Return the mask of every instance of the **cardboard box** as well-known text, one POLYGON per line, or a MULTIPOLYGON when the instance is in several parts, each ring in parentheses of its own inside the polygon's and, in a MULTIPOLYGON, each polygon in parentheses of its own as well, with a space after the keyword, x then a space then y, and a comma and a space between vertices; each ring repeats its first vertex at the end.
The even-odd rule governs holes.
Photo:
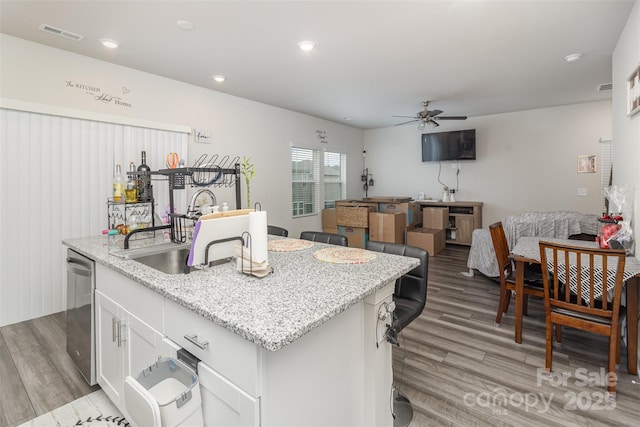
POLYGON ((444 230, 448 228, 449 218, 449 209, 446 207, 424 207, 422 211, 422 228, 428 228, 444 230))
POLYGON ((378 210, 378 203, 376 202, 370 202, 359 200, 345 199, 347 200, 339 200, 335 202, 336 207, 340 206, 361 207, 370 207, 374 208, 374 212, 378 210))
POLYGON ((407 245, 422 248, 428 252, 430 256, 435 256, 445 248, 445 230, 429 229, 416 229, 407 232, 407 245))
POLYGON ((406 216, 404 212, 396 213, 389 213, 373 212, 369 214, 369 236, 370 240, 375 241, 404 244, 404 240, 406 225, 406 216))
POLYGON ((336 210, 336 221, 338 226, 362 228, 368 228, 369 212, 375 212, 375 208, 372 206, 351 206, 337 205, 336 210))
POLYGON ((322 210, 322 228, 324 229, 326 228, 337 229, 337 223, 336 208, 327 208, 322 210))
POLYGON ((404 212, 406 216, 406 225, 408 226, 413 225, 418 222, 418 207, 416 202, 407 202, 403 203, 392 204, 388 203, 378 203, 378 211, 388 213, 395 213, 404 212))
POLYGON ((349 247, 366 248, 366 244, 369 239, 368 229, 360 227, 350 227, 338 226, 338 233, 343 235, 347 237, 349 247))

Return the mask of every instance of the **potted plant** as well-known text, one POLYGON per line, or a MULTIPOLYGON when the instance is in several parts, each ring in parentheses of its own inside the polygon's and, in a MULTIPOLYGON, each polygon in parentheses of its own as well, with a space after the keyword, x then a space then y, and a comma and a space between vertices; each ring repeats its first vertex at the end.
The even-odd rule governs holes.
POLYGON ((255 172, 254 165, 250 162, 250 158, 243 157, 241 165, 241 173, 245 178, 246 186, 247 190, 246 194, 247 198, 247 208, 251 208, 250 195, 250 183, 251 179, 255 176, 255 172))

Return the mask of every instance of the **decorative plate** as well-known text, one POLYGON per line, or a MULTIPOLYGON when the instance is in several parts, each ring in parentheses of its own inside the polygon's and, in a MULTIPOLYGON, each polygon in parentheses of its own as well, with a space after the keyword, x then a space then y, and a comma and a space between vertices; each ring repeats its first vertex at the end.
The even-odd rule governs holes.
POLYGON ((276 252, 286 252, 297 251, 307 249, 313 246, 313 242, 305 240, 295 239, 280 239, 276 240, 268 240, 268 250, 276 252))
POLYGON ((376 259, 376 254, 372 252, 357 248, 335 247, 337 248, 327 248, 318 250, 313 254, 315 258, 321 261, 332 263, 345 264, 355 264, 366 263, 376 259))

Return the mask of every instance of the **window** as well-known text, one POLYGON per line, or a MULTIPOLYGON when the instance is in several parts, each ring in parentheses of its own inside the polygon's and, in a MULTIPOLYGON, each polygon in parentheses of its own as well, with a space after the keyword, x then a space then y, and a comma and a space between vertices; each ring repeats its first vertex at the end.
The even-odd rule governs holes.
POLYGON ((324 184, 324 208, 334 208, 336 200, 341 200, 346 198, 346 154, 331 152, 324 152, 324 168, 323 172, 324 184))
MULTIPOLYGON (((607 187, 611 185, 612 171, 612 143, 611 139, 603 138, 600 139, 601 147, 601 189, 607 187)), ((603 190, 601 197, 601 207, 603 213, 610 213, 608 206, 608 202, 605 196, 603 190)))
POLYGON ((293 217, 316 214, 319 212, 320 166, 320 151, 316 150, 293 147, 291 149, 292 173, 292 213, 293 217))

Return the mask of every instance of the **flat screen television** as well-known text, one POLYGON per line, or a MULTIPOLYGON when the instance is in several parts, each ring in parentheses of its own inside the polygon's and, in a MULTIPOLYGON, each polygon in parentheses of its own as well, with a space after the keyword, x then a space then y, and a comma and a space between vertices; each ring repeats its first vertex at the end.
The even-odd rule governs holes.
POLYGON ((476 160, 476 150, 475 129, 469 129, 463 130, 443 132, 426 134, 422 134, 422 162, 434 161, 465 160, 476 160))

